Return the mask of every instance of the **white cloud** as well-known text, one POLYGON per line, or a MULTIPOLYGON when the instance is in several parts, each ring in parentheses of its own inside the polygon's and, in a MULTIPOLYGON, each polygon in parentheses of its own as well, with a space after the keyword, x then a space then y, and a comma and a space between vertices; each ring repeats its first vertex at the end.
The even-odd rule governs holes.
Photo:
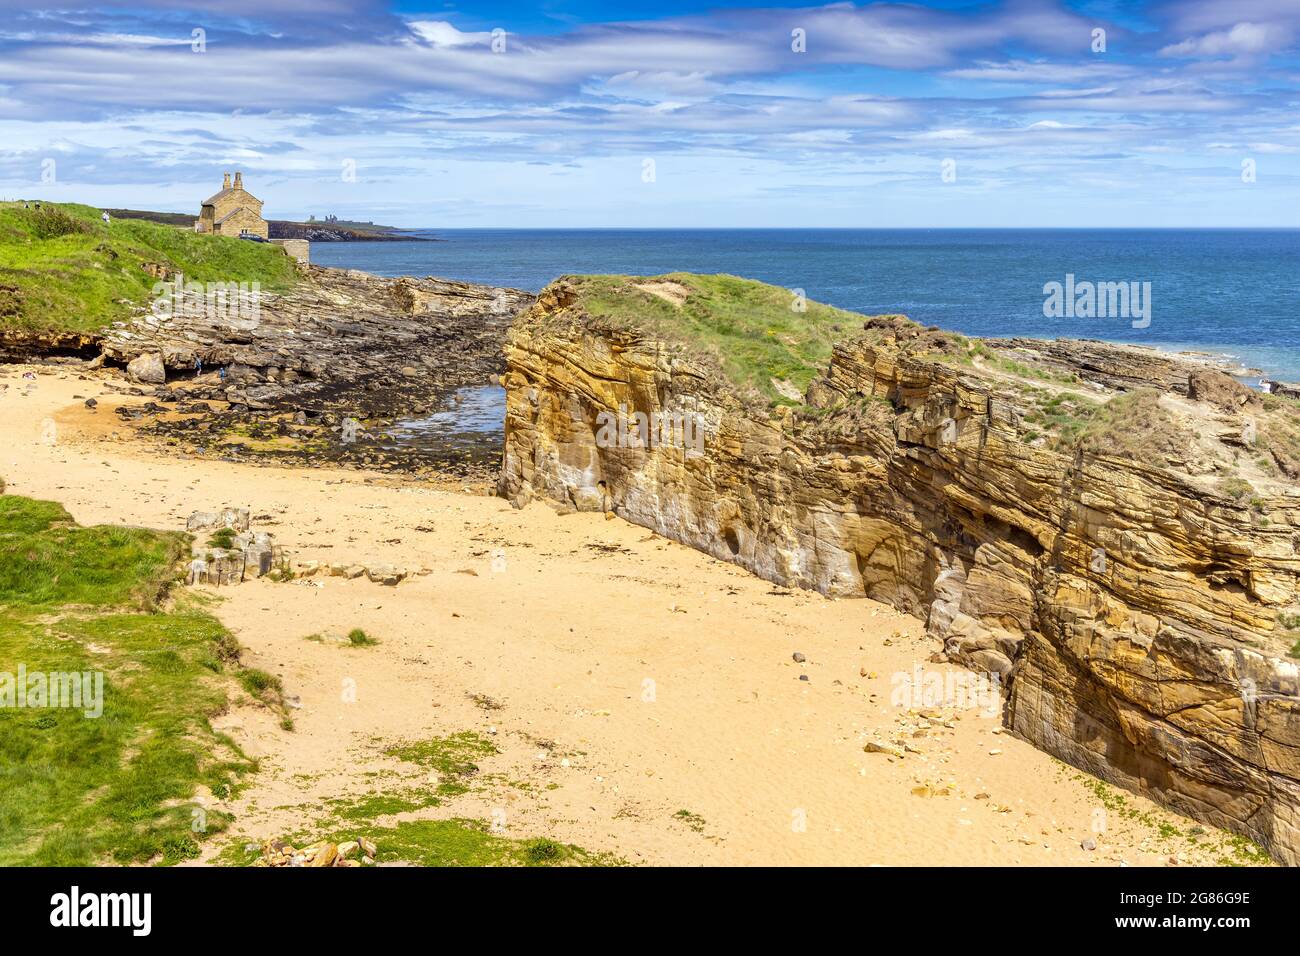
POLYGON ((1291 28, 1276 24, 1241 22, 1224 31, 1212 32, 1164 47, 1159 52, 1160 56, 1174 58, 1210 58, 1256 56, 1272 53, 1286 48, 1291 42, 1293 34, 1291 28))

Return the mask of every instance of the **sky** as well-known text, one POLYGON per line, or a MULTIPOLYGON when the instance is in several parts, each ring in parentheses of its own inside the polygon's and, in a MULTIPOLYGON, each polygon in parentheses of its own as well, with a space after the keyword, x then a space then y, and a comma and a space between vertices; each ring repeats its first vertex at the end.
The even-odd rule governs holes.
POLYGON ((183 0, 177 3, 0 0, 0 198, 20 197, 194 213, 227 171, 240 170, 270 219, 336 216, 410 227, 771 227, 1295 227, 1300 209, 1300 0, 1121 0, 807 4, 664 0, 460 3, 412 0, 183 0))

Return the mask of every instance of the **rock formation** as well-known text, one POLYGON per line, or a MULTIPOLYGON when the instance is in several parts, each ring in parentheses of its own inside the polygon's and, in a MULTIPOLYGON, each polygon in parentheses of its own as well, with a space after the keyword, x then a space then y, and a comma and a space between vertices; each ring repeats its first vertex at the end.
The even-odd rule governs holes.
POLYGON ((1277 396, 1244 395, 1228 377, 1159 353, 1100 343, 970 340, 892 316, 863 319, 856 333, 832 315, 840 339, 794 403, 785 377, 763 390, 762 374, 740 382, 730 354, 747 356, 790 337, 757 312, 692 310, 691 297, 706 295, 685 276, 668 297, 657 280, 629 280, 622 290, 574 276, 553 283, 517 321, 508 338, 506 448, 498 491, 518 504, 540 495, 580 510, 606 510, 781 584, 882 600, 921 618, 947 658, 998 676, 1007 694, 1004 721, 1015 733, 1063 760, 1203 821, 1248 835, 1290 865, 1300 860, 1300 691, 1289 651, 1300 635, 1300 497, 1294 453, 1300 445, 1300 405, 1277 396), (658 422, 686 416, 703 426, 704 447, 644 440, 658 422), (708 337, 757 315, 722 351, 708 337), (630 429, 601 431, 611 416, 634 420, 630 429))
POLYGON ((146 311, 135 321, 116 324, 103 335, 102 349, 110 361, 149 369, 144 381, 155 382, 158 358, 170 379, 192 376, 200 359, 208 372, 223 367, 227 372, 211 396, 259 410, 326 403, 344 393, 361 416, 389 389, 410 390, 412 379, 433 380, 443 389, 481 383, 499 370, 499 349, 512 316, 533 299, 527 293, 441 279, 387 279, 361 272, 306 266, 303 281, 287 293, 259 292, 255 301, 246 301, 233 292, 223 298, 183 288, 160 312, 146 311))

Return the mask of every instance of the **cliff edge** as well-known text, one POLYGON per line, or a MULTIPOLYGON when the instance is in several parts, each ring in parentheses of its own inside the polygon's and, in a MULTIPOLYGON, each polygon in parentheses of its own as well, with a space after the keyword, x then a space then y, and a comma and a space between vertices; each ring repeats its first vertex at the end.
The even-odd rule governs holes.
POLYGON ((580 510, 607 510, 781 584, 885 601, 926 621, 938 654, 997 677, 1005 692, 1004 721, 1016 734, 1079 768, 1154 798, 1191 817, 1250 836, 1288 865, 1300 861, 1300 687, 1293 653, 1300 629, 1300 402, 1254 392, 1214 368, 1144 349, 1095 343, 975 340, 891 316, 865 317, 804 300, 788 291, 729 276, 672 275, 656 277, 586 276, 557 279, 516 319, 506 344, 506 443, 499 491, 519 505, 538 495, 580 510))

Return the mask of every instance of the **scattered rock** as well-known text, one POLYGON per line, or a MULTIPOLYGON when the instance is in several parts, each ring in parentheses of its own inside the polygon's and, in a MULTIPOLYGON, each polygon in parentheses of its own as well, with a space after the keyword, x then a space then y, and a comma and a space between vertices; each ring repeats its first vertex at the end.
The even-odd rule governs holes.
POLYGON ((258 867, 303 867, 320 868, 333 867, 337 868, 375 865, 377 850, 375 843, 364 837, 337 844, 328 841, 309 845, 300 849, 281 839, 268 840, 261 845, 261 857, 251 865, 258 867), (359 851, 362 855, 360 860, 354 859, 359 851))
POLYGON ((905 757, 904 749, 885 742, 871 741, 864 746, 864 752, 873 753, 880 753, 901 759, 905 757))

